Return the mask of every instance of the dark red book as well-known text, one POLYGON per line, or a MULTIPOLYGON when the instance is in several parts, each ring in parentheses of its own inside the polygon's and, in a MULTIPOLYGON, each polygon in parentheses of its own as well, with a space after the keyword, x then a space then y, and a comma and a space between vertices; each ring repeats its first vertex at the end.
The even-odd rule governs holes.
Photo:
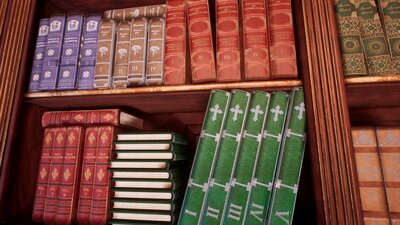
POLYGON ((35 194, 34 201, 32 217, 32 221, 36 223, 43 223, 43 217, 47 190, 48 186, 49 173, 52 155, 52 151, 53 143, 55 139, 55 132, 57 128, 46 128, 44 131, 42 146, 41 156, 38 171, 38 175, 35 194))
POLYGON ((68 225, 76 223, 76 214, 78 198, 82 160, 82 154, 84 135, 84 128, 79 126, 71 126, 67 128, 67 141, 65 147, 65 151, 64 160, 60 185, 58 199, 58 205, 56 217, 56 224, 68 225))

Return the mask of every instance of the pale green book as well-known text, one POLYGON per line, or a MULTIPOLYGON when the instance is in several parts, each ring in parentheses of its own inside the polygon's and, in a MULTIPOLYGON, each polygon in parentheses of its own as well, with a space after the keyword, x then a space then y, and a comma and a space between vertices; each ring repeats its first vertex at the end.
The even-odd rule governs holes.
POLYGON ((219 144, 226 113, 227 112, 231 96, 229 92, 218 90, 212 90, 205 117, 196 152, 190 176, 183 203, 182 211, 181 211, 178 224, 183 225, 198 225, 203 205, 205 194, 208 188, 208 184, 217 151, 219 144))
POLYGON ((278 164, 278 168, 271 201, 270 210, 268 214, 267 224, 280 225, 288 225, 292 224, 293 216, 301 171, 306 140, 306 120, 303 88, 295 88, 291 93, 291 97, 287 121, 285 127, 283 142, 281 148, 280 158, 278 164))

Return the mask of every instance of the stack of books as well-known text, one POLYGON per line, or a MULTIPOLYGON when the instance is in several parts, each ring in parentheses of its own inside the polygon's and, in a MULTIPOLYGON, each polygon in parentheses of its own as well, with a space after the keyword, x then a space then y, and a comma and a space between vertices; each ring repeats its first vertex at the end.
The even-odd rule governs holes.
POLYGON ((119 133, 115 142, 115 147, 113 151, 113 158, 110 163, 110 167, 113 198, 111 199, 112 205, 110 212, 111 217, 110 224, 132 224, 151 223, 160 224, 167 223, 172 224, 176 223, 182 200, 188 173, 184 167, 185 161, 189 155, 186 149, 188 144, 187 140, 181 135, 174 133, 119 133))

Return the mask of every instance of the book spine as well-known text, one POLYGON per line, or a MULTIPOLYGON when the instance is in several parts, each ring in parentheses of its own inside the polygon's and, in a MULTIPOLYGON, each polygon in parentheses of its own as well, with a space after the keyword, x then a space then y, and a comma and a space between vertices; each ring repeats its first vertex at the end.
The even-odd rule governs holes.
POLYGON ((95 71, 94 82, 94 87, 98 89, 110 88, 111 83, 113 67, 114 50, 115 40, 115 21, 108 19, 102 19, 100 24, 98 40, 97 50, 95 71))
POLYGON ((57 85, 58 76, 59 70, 60 59, 62 48, 64 34, 65 24, 65 15, 55 15, 50 18, 49 32, 48 33, 45 54, 43 60, 43 68, 42 66, 43 75, 40 80, 39 91, 48 91, 55 90, 57 85))
POLYGON ((282 142, 283 132, 289 99, 289 95, 285 92, 274 92, 271 98, 270 108, 275 111, 282 110, 283 114, 282 117, 275 117, 274 113, 268 114, 265 128, 263 132, 263 138, 253 178, 254 184, 250 192, 249 200, 247 204, 247 209, 244 221, 244 224, 260 225, 264 225, 265 223, 267 213, 276 172, 276 167, 279 158, 280 148, 282 142))
POLYGON ((149 22, 148 38, 147 51, 146 68, 146 72, 145 85, 159 85, 163 84, 164 76, 164 69, 163 67, 165 54, 164 43, 165 23, 165 19, 161 18, 152 18, 149 22))
POLYGON ((164 68, 165 74, 164 85, 178 85, 185 84, 186 72, 186 51, 187 53, 186 45, 187 31, 186 22, 186 0, 167 0, 167 5, 168 9, 166 17, 166 23, 165 46, 165 61, 164 68))
POLYGON ((263 0, 241 0, 242 16, 243 41, 244 61, 244 76, 246 80, 265 80, 270 79, 271 75, 270 70, 270 56, 268 39, 267 18, 266 19, 267 11, 267 3, 263 0))
POLYGON ((67 17, 66 21, 66 25, 61 57, 60 66, 60 74, 59 79, 57 85, 57 90, 72 90, 76 88, 76 82, 78 70, 78 62, 80 55, 81 42, 82 38, 82 33, 83 15, 72 15, 67 17))
POLYGON ((165 17, 166 12, 167 14, 167 9, 165 4, 160 4, 158 5, 153 5, 137 7, 127 8, 122 9, 108 10, 104 12, 104 18, 108 19, 112 19, 116 21, 129 21, 135 18, 142 17, 148 18, 157 17, 165 17))
POLYGON ((205 194, 208 188, 208 183, 213 169, 218 147, 219 145, 226 113, 227 112, 230 100, 230 93, 228 92, 217 90, 213 90, 210 97, 201 133, 197 147, 196 153, 185 195, 182 209, 180 213, 178 224, 181 225, 195 225, 199 224, 202 212, 201 211, 204 203, 205 194))
POLYGON ((98 127, 88 127, 86 130, 83 157, 82 163, 82 167, 80 179, 80 187, 78 204, 77 215, 77 224, 90 224, 90 216, 92 204, 93 188, 94 173, 95 167, 95 162, 97 153, 98 137, 98 127))
POLYGON ((99 129, 98 145, 95 163, 93 187, 92 204, 90 216, 90 224, 99 225, 104 225, 107 223, 109 207, 110 207, 110 173, 108 169, 108 163, 110 159, 112 150, 113 142, 116 136, 114 132, 115 128, 111 126, 100 126, 99 129))
POLYGON ((46 18, 45 19, 41 19, 39 23, 39 28, 37 37, 35 50, 30 80, 28 92, 38 92, 39 90, 40 78, 41 80, 42 74, 43 60, 46 48, 47 39, 49 28, 49 20, 50 19, 46 18))
POLYGON ((230 186, 230 181, 233 175, 233 171, 239 148, 241 141, 242 133, 248 113, 249 103, 250 105, 251 94, 247 92, 237 90, 233 90, 229 110, 227 113, 225 126, 224 126, 216 159, 214 168, 209 183, 209 187, 206 194, 205 201, 202 212, 202 216, 200 219, 202 225, 219 225, 221 221, 221 216, 224 210, 226 199, 230 186))
POLYGON ((121 111, 118 109, 111 109, 107 110, 88 110, 66 111, 49 111, 44 113, 42 117, 42 127, 60 126, 75 125, 85 126, 102 125, 106 125, 119 126, 120 117, 121 111))
MULTIPOLYGON (((255 170, 255 163, 257 160, 258 153, 261 146, 263 130, 265 125, 266 118, 269 113, 274 113, 269 111, 270 99, 270 94, 265 92, 255 92, 250 107, 250 112, 247 118, 245 127, 243 131, 241 144, 235 165, 233 175, 230 181, 230 188, 223 212, 221 224, 243 224, 247 204, 250 190, 255 183, 251 181, 255 170)), ((277 117, 281 117, 282 115, 278 113, 277 117)))
POLYGON ((53 143, 53 149, 49 173, 48 187, 46 192, 45 209, 44 207, 43 224, 51 224, 55 223, 55 220, 57 212, 58 203, 58 199, 60 184, 62 179, 62 175, 63 163, 65 151, 65 146, 67 139, 67 127, 64 127, 56 129, 55 134, 55 139, 53 143))
POLYGON ((43 217, 45 205, 47 188, 48 188, 49 173, 52 156, 52 147, 54 143, 55 137, 56 128, 46 128, 44 131, 40 161, 38 171, 38 175, 35 194, 34 201, 32 217, 32 221, 36 223, 43 223, 43 217))
POLYGON ((271 79, 290 78, 298 78, 298 73, 296 57, 296 48, 295 43, 293 22, 292 5, 290 0, 268 0, 268 16, 269 30, 270 52, 271 74, 271 79))
POLYGON ((296 88, 292 90, 290 98, 290 103, 287 120, 285 127, 283 141, 279 158, 273 192, 270 205, 270 209, 267 220, 269 224, 285 225, 293 223, 293 216, 301 171, 306 140, 306 120, 303 88, 296 88))
POLYGON ((94 78, 96 61, 97 49, 98 38, 99 28, 99 24, 101 20, 101 16, 94 15, 92 16, 86 16, 84 26, 81 56, 79 67, 79 71, 78 84, 77 88, 82 90, 87 89, 94 89, 94 78))
POLYGON ((215 61, 213 42, 210 19, 209 5, 207 0, 200 0, 196 1, 192 0, 187 0, 187 15, 189 39, 189 45, 191 60, 192 82, 195 83, 214 81, 216 80, 215 61))
POLYGON ((147 42, 148 20, 145 18, 134 18, 131 23, 130 48, 129 60, 128 71, 128 86, 140 86, 144 85, 145 79, 146 64, 147 42))
POLYGON ((113 88, 126 88, 128 83, 127 79, 128 73, 128 64, 130 44, 131 22, 127 21, 122 21, 117 25, 116 34, 116 41, 114 61, 113 88))
POLYGON ((82 144, 84 139, 83 135, 84 129, 83 127, 75 126, 71 126, 67 128, 67 141, 66 143, 64 160, 58 198, 58 205, 57 212, 55 220, 57 224, 61 224, 68 225, 76 223, 76 212, 78 200, 79 185, 80 175, 81 170, 82 150, 82 144))
POLYGON ((393 63, 391 59, 389 50, 382 25, 379 16, 376 5, 374 0, 352 0, 355 4, 357 14, 359 22, 362 41, 362 44, 364 49, 369 75, 386 75, 395 74, 393 63))
POLYGON ((377 138, 379 146, 379 153, 382 165, 383 177, 387 200, 390 219, 391 224, 400 224, 400 158, 400 127, 377 127, 376 130, 377 138))

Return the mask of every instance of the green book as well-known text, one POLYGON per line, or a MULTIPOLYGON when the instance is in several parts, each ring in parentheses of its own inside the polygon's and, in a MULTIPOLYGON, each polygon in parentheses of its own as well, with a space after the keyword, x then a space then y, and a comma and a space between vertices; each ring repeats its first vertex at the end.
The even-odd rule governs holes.
POLYGON ((180 225, 198 225, 203 205, 205 194, 208 188, 208 184, 214 164, 222 130, 225 119, 225 115, 228 109, 230 98, 230 93, 225 91, 213 90, 210 97, 206 113, 195 156, 184 200, 182 209, 178 223, 180 225))
POLYGON ((339 40, 341 52, 343 67, 343 71, 344 75, 367 75, 367 71, 365 59, 361 42, 361 37, 358 19, 356 14, 355 5, 348 0, 334 0, 335 8, 336 19, 337 23, 339 40))
POLYGON ((398 75, 400 72, 400 9, 400 2, 397 0, 378 0, 381 14, 383 19, 385 31, 389 46, 389 48, 393 63, 395 68, 398 75))
POLYGON ((284 127, 289 101, 289 95, 285 92, 276 92, 272 95, 269 109, 284 112, 281 116, 277 117, 275 113, 269 113, 267 117, 265 128, 263 134, 263 138, 254 175, 252 181, 254 185, 250 191, 250 196, 246 206, 247 211, 245 215, 244 224, 249 225, 264 225, 267 213, 276 172, 276 167, 278 162, 281 143, 283 135, 284 127))
POLYGON ((270 101, 270 93, 256 91, 253 96, 248 117, 247 116, 245 128, 243 132, 240 148, 234 171, 234 175, 231 181, 231 186, 229 194, 222 218, 221 224, 234 225, 243 224, 244 215, 246 211, 246 206, 248 201, 249 193, 253 185, 252 180, 255 170, 255 166, 259 150, 260 150, 265 122, 268 114, 272 113, 276 115, 276 117, 282 117, 284 111, 278 110, 279 111, 274 110, 270 111, 269 107, 270 101))
POLYGON ((306 120, 303 89, 301 88, 295 88, 291 93, 291 97, 287 121, 285 127, 284 136, 281 148, 281 151, 276 178, 273 191, 268 219, 266 224, 281 225, 288 225, 292 224, 293 216, 298 188, 306 140, 306 120))
POLYGON ((175 143, 185 144, 189 144, 188 143, 187 139, 183 136, 179 134, 172 132, 126 132, 122 133, 118 133, 117 136, 117 140, 120 141, 167 141, 175 143))
POLYGON ((247 115, 251 97, 251 93, 237 90, 233 90, 232 95, 229 111, 228 110, 225 126, 222 135, 212 177, 211 177, 208 191, 206 195, 205 205, 203 207, 203 212, 201 218, 200 217, 201 224, 208 225, 219 225, 224 208, 228 191, 230 187, 230 181, 233 175, 234 164, 238 154, 238 149, 240 145, 245 120, 247 115))
POLYGON ((394 66, 391 59, 389 50, 387 42, 375 2, 375 0, 352 0, 355 4, 360 27, 362 42, 366 58, 367 66, 370 75, 390 75, 395 74, 394 66))

